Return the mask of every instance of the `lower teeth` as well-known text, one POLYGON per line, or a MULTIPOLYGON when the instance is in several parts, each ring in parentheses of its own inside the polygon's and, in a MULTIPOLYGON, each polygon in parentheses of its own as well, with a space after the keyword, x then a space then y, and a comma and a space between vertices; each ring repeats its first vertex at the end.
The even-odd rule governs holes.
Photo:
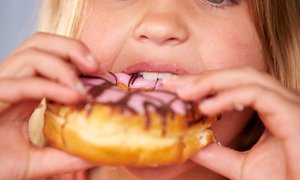
POLYGON ((161 79, 168 78, 174 75, 170 73, 158 73, 146 72, 142 72, 138 74, 141 75, 144 79, 149 80, 156 80, 161 79))

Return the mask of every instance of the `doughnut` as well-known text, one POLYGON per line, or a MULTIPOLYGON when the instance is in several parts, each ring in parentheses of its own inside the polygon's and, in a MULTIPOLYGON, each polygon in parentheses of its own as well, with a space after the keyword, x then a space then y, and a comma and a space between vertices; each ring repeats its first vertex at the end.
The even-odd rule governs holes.
POLYGON ((182 163, 187 160, 194 154, 202 148, 214 141, 214 135, 210 127, 217 118, 204 116, 197 107, 197 103, 183 101, 174 93, 166 91, 161 88, 162 84, 160 80, 153 81, 144 79, 137 74, 133 75, 129 75, 122 73, 115 74, 110 73, 102 77, 91 77, 83 76, 81 79, 87 92, 86 99, 75 105, 64 105, 52 102, 47 102, 43 131, 45 137, 49 145, 99 165, 139 167, 151 167, 164 166, 182 163))

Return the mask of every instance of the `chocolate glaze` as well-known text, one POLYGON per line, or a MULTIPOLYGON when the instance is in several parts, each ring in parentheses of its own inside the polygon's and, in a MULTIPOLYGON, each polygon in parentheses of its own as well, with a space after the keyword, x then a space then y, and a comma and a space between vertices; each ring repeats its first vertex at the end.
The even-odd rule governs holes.
POLYGON ((140 76, 139 74, 133 74, 130 78, 128 82, 128 85, 127 86, 130 91, 130 88, 134 83, 140 76))
MULTIPOLYGON (((117 101, 113 102, 107 102, 101 104, 111 105, 109 106, 117 107, 123 112, 129 112, 133 114, 139 114, 136 110, 129 105, 129 100, 134 96, 141 96, 145 97, 143 103, 142 103, 146 118, 145 127, 148 130, 151 126, 151 112, 156 112, 160 116, 162 125, 163 125, 163 130, 162 134, 165 135, 167 130, 167 125, 168 127, 167 120, 169 116, 172 119, 174 119, 176 113, 171 107, 175 101, 180 100, 178 96, 174 93, 162 90, 156 90, 156 92, 170 94, 171 94, 175 97, 168 103, 166 103, 159 99, 152 96, 147 95, 144 90, 140 90, 130 91, 124 93, 124 96, 117 101)), ((84 76, 81 78, 98 78, 104 80, 104 83, 94 86, 94 84, 88 92, 88 96, 91 98, 87 98, 87 102, 83 102, 78 105, 77 108, 81 108, 92 107, 92 105, 97 103, 95 98, 100 96, 107 90, 113 87, 115 87, 118 82, 117 77, 112 73, 111 73, 115 80, 115 82, 111 82, 101 77, 88 77, 84 76)), ((201 114, 195 102, 184 102, 185 107, 186 125, 190 127, 206 120, 208 118, 201 114)), ((132 86, 136 80, 140 75, 136 74, 131 77, 128 83, 128 87, 132 86)), ((114 89, 121 92, 121 89, 114 89)), ((90 113, 91 109, 88 108, 90 113)))

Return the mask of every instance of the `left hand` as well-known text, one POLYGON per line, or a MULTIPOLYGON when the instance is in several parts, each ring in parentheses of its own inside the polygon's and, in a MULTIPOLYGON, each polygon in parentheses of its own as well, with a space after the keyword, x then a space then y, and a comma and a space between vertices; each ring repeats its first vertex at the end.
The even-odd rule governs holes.
POLYGON ((200 110, 205 114, 210 115, 214 115, 233 110, 237 110, 241 111, 245 107, 250 107, 256 111, 266 128, 264 133, 256 145, 246 152, 239 152, 216 144, 212 144, 197 153, 191 160, 214 171, 230 179, 300 179, 300 170, 299 166, 300 158, 300 145, 299 141, 300 135, 300 96, 296 91, 285 88, 279 82, 269 75, 255 70, 251 68, 241 68, 233 70, 221 70, 208 72, 197 75, 190 75, 166 81, 164 86, 168 89, 177 92, 180 97, 186 100, 201 100, 199 106, 200 110))

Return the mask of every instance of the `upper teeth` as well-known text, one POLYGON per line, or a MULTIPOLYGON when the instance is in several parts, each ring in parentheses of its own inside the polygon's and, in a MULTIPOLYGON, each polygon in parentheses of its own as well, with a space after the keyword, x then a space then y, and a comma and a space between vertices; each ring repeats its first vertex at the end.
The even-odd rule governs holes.
POLYGON ((172 73, 163 73, 147 72, 140 72, 139 74, 145 79, 149 80, 153 80, 162 79, 169 78, 175 75, 171 74, 172 73))

